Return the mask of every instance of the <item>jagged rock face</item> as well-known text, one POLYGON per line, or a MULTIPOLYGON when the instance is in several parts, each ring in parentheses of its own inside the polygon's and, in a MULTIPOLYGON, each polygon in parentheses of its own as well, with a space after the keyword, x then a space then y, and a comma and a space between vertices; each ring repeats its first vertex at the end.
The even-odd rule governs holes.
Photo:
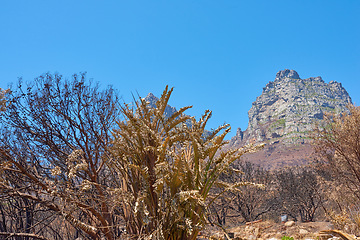
POLYGON ((244 138, 246 143, 253 142, 262 142, 282 140, 283 142, 297 143, 305 141, 307 133, 313 129, 314 122, 322 119, 325 112, 333 112, 338 113, 346 111, 347 104, 351 103, 351 98, 347 92, 340 83, 333 81, 326 83, 319 77, 305 79, 301 79, 296 71, 287 69, 277 73, 274 81, 270 82, 264 87, 261 95, 256 99, 248 113, 249 119, 248 129, 244 132, 238 130, 237 134, 231 142, 234 143, 239 141, 244 138))

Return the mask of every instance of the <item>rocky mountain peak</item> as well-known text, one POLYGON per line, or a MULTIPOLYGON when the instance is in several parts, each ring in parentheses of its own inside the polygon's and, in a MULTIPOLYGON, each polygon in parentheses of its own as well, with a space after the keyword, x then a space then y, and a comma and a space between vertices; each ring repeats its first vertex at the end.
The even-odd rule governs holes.
POLYGON ((154 95, 154 94, 150 92, 144 99, 147 103, 148 102, 151 107, 155 107, 156 106, 156 102, 160 99, 154 95))
MULTIPOLYGON (((156 106, 157 101, 158 103, 159 98, 154 95, 154 94, 150 92, 144 99, 148 103, 150 107, 155 108, 156 106)), ((169 105, 167 105, 165 109, 165 113, 164 113, 166 117, 170 117, 171 116, 176 112, 176 108, 169 105)))
POLYGON ((150 92, 145 98, 145 99, 149 99, 149 100, 153 99, 158 100, 158 99, 154 94, 150 92))
POLYGON ((244 131, 238 128, 235 136, 230 140, 229 147, 237 148, 250 143, 265 143, 264 148, 252 154, 244 155, 243 160, 255 163, 269 169, 275 169, 282 168, 286 166, 293 166, 307 164, 312 161, 313 146, 310 143, 310 134, 313 130, 314 124, 322 119, 325 112, 338 113, 347 111, 346 106, 352 102, 350 96, 340 83, 333 81, 327 83, 320 77, 312 77, 305 79, 301 79, 297 71, 286 69, 277 73, 274 81, 271 81, 264 87, 261 95, 257 97, 248 113, 249 119, 248 128, 244 131))
POLYGON ((300 78, 297 72, 294 70, 284 69, 286 70, 279 71, 276 75, 276 80, 284 79, 285 78, 296 79, 300 79, 300 78))
POLYGON ((252 142, 264 142, 283 141, 292 143, 297 142, 304 142, 307 134, 313 129, 313 123, 323 118, 324 112, 331 112, 338 113, 346 111, 346 105, 352 102, 350 96, 340 83, 333 81, 327 83, 320 77, 312 77, 305 79, 301 79, 296 71, 285 69, 277 73, 274 81, 270 81, 263 89, 262 94, 256 99, 248 113, 249 119, 248 129, 243 132, 240 130, 231 142, 235 143, 243 140, 247 143, 252 142))

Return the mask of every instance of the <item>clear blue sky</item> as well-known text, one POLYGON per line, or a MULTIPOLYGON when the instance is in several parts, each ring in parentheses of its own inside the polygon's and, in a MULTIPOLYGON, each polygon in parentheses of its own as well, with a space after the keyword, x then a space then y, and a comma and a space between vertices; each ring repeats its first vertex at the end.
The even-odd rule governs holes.
POLYGON ((225 122, 231 124, 234 136, 237 126, 246 129, 248 120, 247 113, 253 102, 268 82, 274 80, 277 71, 287 68, 296 70, 302 78, 322 76, 325 81, 335 80, 341 82, 358 106, 360 102, 360 0, 354 0, 282 0, 245 1, 237 0, 168 0, 164 1, 152 0, 117 1, 66 0, 58 1, 0 0, 0 87, 5 88, 19 77, 30 80, 46 72, 58 72, 66 76, 87 70, 88 77, 100 82, 101 86, 113 85, 127 101, 131 101, 131 94, 136 92, 145 97, 150 91, 159 97, 166 84, 175 87, 170 104, 178 108, 187 105, 194 105, 193 109, 187 113, 200 117, 204 110, 209 109, 213 111, 213 117, 208 128, 213 128, 225 122))

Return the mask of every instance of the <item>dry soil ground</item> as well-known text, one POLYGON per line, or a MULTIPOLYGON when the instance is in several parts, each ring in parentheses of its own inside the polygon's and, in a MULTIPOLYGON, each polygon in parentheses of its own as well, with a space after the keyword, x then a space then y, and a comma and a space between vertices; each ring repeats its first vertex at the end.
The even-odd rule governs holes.
MULTIPOLYGON (((307 239, 307 240, 314 239, 312 240, 323 239, 329 239, 333 240, 338 239, 347 239, 345 238, 339 238, 334 235, 332 237, 330 233, 327 237, 324 234, 320 235, 319 232, 325 230, 331 230, 335 227, 329 222, 312 222, 304 223, 296 222, 290 223, 290 221, 286 223, 274 223, 267 221, 263 221, 250 224, 246 224, 239 226, 227 229, 226 230, 231 238, 231 239, 252 240, 265 240, 269 239, 274 240, 281 240, 283 236, 293 237, 294 240, 307 239)), ((224 233, 220 231, 212 229, 207 229, 203 235, 208 235, 209 234, 213 236, 213 239, 227 239, 224 235, 224 233)), ((211 239, 206 237, 202 237, 205 239, 211 239)))

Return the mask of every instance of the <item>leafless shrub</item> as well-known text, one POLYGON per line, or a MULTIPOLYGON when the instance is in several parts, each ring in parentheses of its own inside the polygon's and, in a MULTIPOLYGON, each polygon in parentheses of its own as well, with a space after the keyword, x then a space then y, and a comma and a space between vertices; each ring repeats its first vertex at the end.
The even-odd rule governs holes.
POLYGON ((347 113, 339 114, 325 114, 323 123, 319 125, 314 133, 315 148, 319 158, 322 162, 322 168, 329 172, 334 181, 328 183, 329 187, 327 193, 330 201, 327 207, 327 215, 338 227, 348 228, 353 225, 351 232, 358 233, 360 228, 358 213, 358 207, 357 203, 360 198, 360 108, 349 104, 347 113))
POLYGON ((84 74, 76 75, 69 81, 65 81, 61 75, 54 75, 46 74, 23 87, 21 80, 17 89, 12 91, 7 98, 8 106, 1 118, 0 160, 0 193, 9 197, 39 204, 48 211, 49 210, 66 220, 75 228, 84 233, 89 237, 95 239, 105 236, 109 239, 114 239, 116 230, 117 218, 112 215, 114 210, 107 191, 106 183, 113 178, 106 167, 106 163, 109 159, 108 148, 111 138, 110 130, 115 125, 115 117, 118 117, 117 100, 112 88, 102 91, 87 82, 84 74))
POLYGON ((236 161, 233 165, 231 170, 226 173, 221 175, 220 179, 229 182, 238 182, 257 183, 255 184, 247 184, 239 188, 240 191, 232 192, 228 192, 223 195, 223 197, 219 198, 211 208, 213 217, 219 224, 225 226, 226 220, 236 219, 235 221, 249 222, 257 220, 263 217, 271 211, 275 209, 278 204, 276 201, 272 174, 268 171, 256 165, 249 162, 236 161))
POLYGON ((322 203, 323 198, 323 194, 320 190, 320 184, 317 173, 310 168, 299 168, 293 169, 295 168, 287 168, 279 171, 275 173, 277 184, 276 183, 277 188, 278 196, 282 205, 282 211, 297 220, 299 216, 302 222, 314 221, 316 214, 322 203))
POLYGON ((336 114, 329 114, 325 115, 323 125, 318 128, 315 138, 316 142, 315 146, 318 154, 322 159, 326 161, 337 177, 337 180, 344 184, 360 200, 360 107, 357 107, 349 105, 349 113, 334 115, 336 114))

